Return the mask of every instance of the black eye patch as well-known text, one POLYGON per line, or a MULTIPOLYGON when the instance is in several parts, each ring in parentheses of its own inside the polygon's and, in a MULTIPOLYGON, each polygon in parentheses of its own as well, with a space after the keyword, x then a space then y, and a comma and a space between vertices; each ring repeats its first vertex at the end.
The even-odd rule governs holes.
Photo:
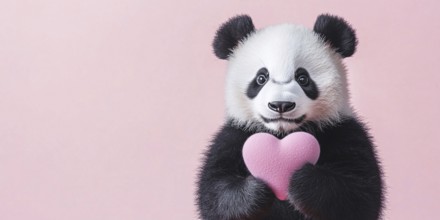
POLYGON ((261 84, 261 80, 257 80, 259 76, 265 76, 268 81, 269 77, 269 73, 267 69, 267 68, 264 67, 260 69, 252 80, 249 84, 246 93, 246 95, 251 99, 255 98, 266 83, 259 85, 261 84), (259 81, 260 83, 258 83, 259 81))
POLYGON ((317 99, 319 95, 319 91, 316 85, 316 84, 310 76, 306 69, 305 69, 301 67, 295 71, 295 79, 301 87, 304 92, 306 95, 308 97, 313 100, 317 99), (300 80, 303 80, 304 76, 308 78, 308 83, 305 85, 301 85, 300 80))

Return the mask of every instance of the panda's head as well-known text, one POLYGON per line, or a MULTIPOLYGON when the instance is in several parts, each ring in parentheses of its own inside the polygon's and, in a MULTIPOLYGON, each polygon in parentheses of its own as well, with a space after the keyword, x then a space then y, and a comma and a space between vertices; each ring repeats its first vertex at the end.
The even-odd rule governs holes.
POLYGON ((288 133, 308 122, 314 122, 319 125, 324 125, 332 124, 340 120, 343 116, 352 114, 348 99, 346 72, 341 59, 351 56, 355 51, 357 42, 354 30, 341 18, 328 15, 322 15, 317 18, 313 31, 301 26, 290 24, 281 24, 256 30, 250 17, 246 15, 241 15, 230 19, 219 28, 213 43, 214 51, 217 57, 229 60, 228 73, 226 83, 226 99, 227 115, 234 123, 251 128, 262 128, 275 133, 288 133))

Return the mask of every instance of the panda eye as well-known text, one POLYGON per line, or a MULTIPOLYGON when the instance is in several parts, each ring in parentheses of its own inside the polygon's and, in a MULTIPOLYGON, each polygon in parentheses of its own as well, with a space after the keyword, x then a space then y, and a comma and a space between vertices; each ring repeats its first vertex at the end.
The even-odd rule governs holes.
POLYGON ((265 74, 261 74, 257 76, 256 81, 258 85, 264 85, 267 81, 267 76, 263 75, 265 74))
POLYGON ((307 75, 302 75, 297 78, 297 82, 302 86, 307 86, 309 82, 309 79, 307 75))

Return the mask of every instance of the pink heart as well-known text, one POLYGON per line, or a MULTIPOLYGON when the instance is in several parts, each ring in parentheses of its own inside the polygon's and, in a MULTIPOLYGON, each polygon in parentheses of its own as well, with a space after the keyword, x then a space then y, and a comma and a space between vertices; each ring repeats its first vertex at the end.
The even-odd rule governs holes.
POLYGON ((296 132, 287 136, 281 140, 270 134, 266 133, 257 133, 248 138, 244 144, 243 149, 243 155, 244 161, 251 174, 255 177, 262 179, 273 191, 278 199, 283 200, 287 200, 289 181, 293 173, 307 163, 315 164, 319 158, 320 150, 319 144, 315 137, 308 133, 304 132, 296 132))

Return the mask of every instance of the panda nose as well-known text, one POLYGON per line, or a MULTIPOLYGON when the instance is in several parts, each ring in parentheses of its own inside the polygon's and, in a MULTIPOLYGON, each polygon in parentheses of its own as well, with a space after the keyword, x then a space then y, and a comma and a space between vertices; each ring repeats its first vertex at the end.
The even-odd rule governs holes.
POLYGON ((269 109, 270 109, 276 112, 281 113, 287 112, 294 109, 296 105, 294 102, 286 102, 280 101, 276 101, 274 102, 269 102, 268 105, 269 109))

